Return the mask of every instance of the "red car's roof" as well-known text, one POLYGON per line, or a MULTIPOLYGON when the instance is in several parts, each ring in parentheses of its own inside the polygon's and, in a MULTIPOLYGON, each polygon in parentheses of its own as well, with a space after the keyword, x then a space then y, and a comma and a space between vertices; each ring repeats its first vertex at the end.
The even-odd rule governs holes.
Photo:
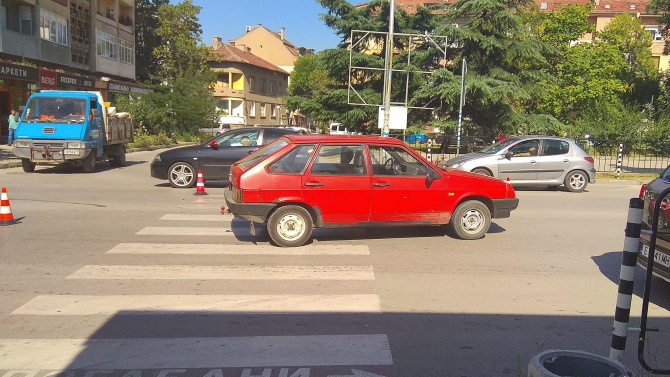
POLYGON ((326 134, 312 135, 295 135, 291 134, 283 136, 288 139, 289 139, 293 142, 306 143, 322 143, 326 142, 345 143, 367 143, 372 142, 390 145, 405 145, 402 141, 394 138, 371 135, 330 135, 326 134))

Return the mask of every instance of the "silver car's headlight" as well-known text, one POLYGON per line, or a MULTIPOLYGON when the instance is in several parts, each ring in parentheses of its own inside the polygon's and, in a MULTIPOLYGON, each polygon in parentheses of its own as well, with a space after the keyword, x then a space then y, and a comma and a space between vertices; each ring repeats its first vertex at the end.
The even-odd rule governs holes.
POLYGON ((455 169, 456 169, 460 168, 463 164, 462 162, 460 163, 456 163, 449 166, 450 168, 455 169))
POLYGON ((13 144, 15 147, 22 148, 29 148, 30 146, 30 142, 28 141, 14 140, 13 144))

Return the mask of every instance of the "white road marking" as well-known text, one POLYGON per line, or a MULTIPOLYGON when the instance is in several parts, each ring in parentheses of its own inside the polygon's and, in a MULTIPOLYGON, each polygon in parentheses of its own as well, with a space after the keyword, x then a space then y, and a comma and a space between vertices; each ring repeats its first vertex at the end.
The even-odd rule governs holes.
POLYGON ((327 245, 316 243, 300 247, 288 248, 283 248, 270 245, 238 245, 216 244, 167 244, 135 243, 122 243, 107 251, 107 254, 184 254, 188 255, 209 254, 246 255, 363 255, 370 255, 369 247, 366 245, 327 245))
POLYGON ((216 365, 228 367, 304 366, 355 365, 393 365, 387 336, 383 334, 365 335, 270 336, 205 338, 135 339, 0 339, 0 369, 49 369, 53 370, 70 369, 154 369, 177 368, 199 368, 216 365))
POLYGON ((13 315, 113 315, 120 313, 125 315, 138 314, 156 315, 169 314, 216 313, 230 314, 259 313, 267 314, 324 313, 381 313, 380 298, 374 294, 354 294, 352 295, 122 295, 102 296, 80 295, 41 295, 34 298, 24 305, 13 311, 13 315))
POLYGON ((207 221, 226 222, 231 222, 235 217, 231 214, 208 215, 186 214, 167 214, 163 216, 158 220, 188 221, 207 221))
POLYGON ((248 228, 242 228, 236 229, 234 233, 230 227, 146 227, 135 234, 137 235, 151 235, 174 236, 237 236, 235 235, 245 236, 250 235, 248 228))
POLYGON ((296 280, 375 280, 374 273, 372 266, 239 266, 199 266, 177 265, 164 266, 156 265, 148 266, 126 265, 87 265, 66 278, 69 279, 90 279, 157 280, 161 279, 172 280, 296 280))

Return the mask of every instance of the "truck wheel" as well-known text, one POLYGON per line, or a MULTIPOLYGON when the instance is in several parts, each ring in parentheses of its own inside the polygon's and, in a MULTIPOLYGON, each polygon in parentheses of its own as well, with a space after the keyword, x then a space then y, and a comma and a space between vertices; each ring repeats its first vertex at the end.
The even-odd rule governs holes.
POLYGON ((303 245, 311 236, 313 228, 312 218, 308 211, 302 207, 294 205, 290 205, 278 208, 269 218, 267 227, 269 235, 273 242, 282 247, 295 247, 303 245))
POLYGON ((29 159, 23 158, 22 160, 21 158, 22 166, 24 172, 30 173, 34 172, 36 165, 36 164, 31 162, 29 159))
POLYGON ((175 188, 190 188, 196 185, 196 175, 193 166, 187 163, 183 162, 177 162, 171 166, 168 170, 168 180, 171 186, 175 188))
POLYGON ((96 164, 96 155, 95 157, 96 152, 97 151, 93 150, 84 158, 83 163, 83 171, 86 173, 91 173, 95 172, 96 164))
POLYGON ((112 156, 111 155, 110 162, 109 160, 111 166, 118 167, 122 167, 126 165, 126 155, 125 148, 121 147, 120 150, 119 154, 112 156))
POLYGON ((476 200, 469 200, 460 204, 453 213, 449 224, 452 231, 460 238, 466 240, 472 240, 482 238, 490 228, 491 216, 489 209, 484 203, 476 200))

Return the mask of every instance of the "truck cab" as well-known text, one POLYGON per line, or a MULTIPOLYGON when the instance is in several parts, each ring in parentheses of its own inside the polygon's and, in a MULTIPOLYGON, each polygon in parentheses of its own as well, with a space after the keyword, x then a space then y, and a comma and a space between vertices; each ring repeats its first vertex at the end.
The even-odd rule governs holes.
POLYGON ((97 161, 108 159, 113 166, 121 166, 125 164, 125 142, 132 142, 133 137, 131 124, 120 133, 118 127, 113 128, 102 95, 98 92, 60 91, 46 91, 29 96, 16 132, 12 152, 21 159, 24 171, 32 173, 37 165, 71 164, 81 166, 85 172, 93 172, 97 161))

